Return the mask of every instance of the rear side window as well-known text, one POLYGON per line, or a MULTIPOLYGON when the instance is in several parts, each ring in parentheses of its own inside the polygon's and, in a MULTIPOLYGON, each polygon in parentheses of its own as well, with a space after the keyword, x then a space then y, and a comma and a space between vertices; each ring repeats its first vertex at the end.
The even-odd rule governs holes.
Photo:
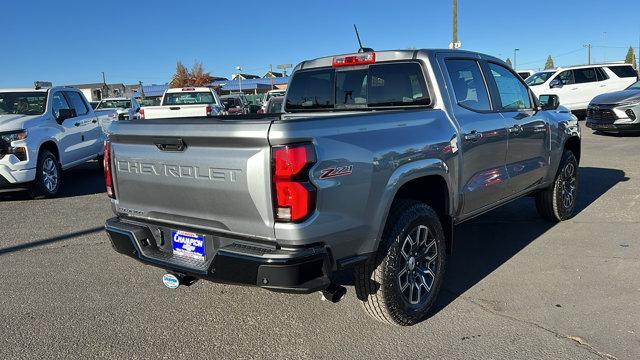
POLYGON ((466 108, 477 111, 487 111, 491 109, 488 93, 478 62, 474 60, 450 59, 445 61, 450 78, 458 104, 466 108))
POLYGON ((615 75, 621 78, 637 78, 638 74, 631 66, 609 66, 608 69, 612 71, 615 75))
POLYGON ((532 108, 529 93, 525 85, 510 71, 504 67, 493 63, 489 63, 490 72, 495 81, 500 99, 501 107, 502 110, 513 111, 532 108))
POLYGON ((64 94, 72 108, 76 111, 76 116, 80 116, 85 115, 88 111, 86 104, 84 102, 81 97, 77 92, 69 91, 64 91, 64 94))
POLYGON ((287 93, 286 110, 301 110, 346 109, 413 106, 420 106, 429 105, 431 101, 421 66, 416 62, 376 64, 367 67, 355 69, 339 69, 329 68, 298 72, 292 80, 287 93))
POLYGON ((575 81, 576 84, 585 83, 595 82, 597 81, 596 72, 595 68, 585 68, 581 69, 575 69, 573 70, 575 81))

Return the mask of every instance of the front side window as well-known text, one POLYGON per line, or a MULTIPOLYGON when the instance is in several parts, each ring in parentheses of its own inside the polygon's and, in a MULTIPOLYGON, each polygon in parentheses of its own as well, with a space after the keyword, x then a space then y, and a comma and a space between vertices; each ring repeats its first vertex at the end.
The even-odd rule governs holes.
POLYGON ((526 87, 518 78, 518 77, 506 68, 500 65, 492 63, 489 63, 490 72, 496 84, 501 104, 501 110, 514 111, 532 108, 529 93, 526 87))
POLYGON ((458 104, 466 108, 477 111, 487 111, 491 109, 488 93, 486 87, 478 62, 474 60, 458 59, 450 59, 445 61, 448 72, 458 104))
POLYGON ((57 117, 60 109, 71 109, 66 99, 63 95, 62 92, 56 92, 52 97, 52 110, 53 114, 57 117))
POLYGON ((32 115, 39 115, 44 113, 46 107, 47 93, 45 92, 0 92, 0 115, 9 114, 32 115))
POLYGON ((557 79, 561 80, 563 86, 564 85, 571 85, 575 83, 574 75, 573 70, 568 70, 561 72, 557 77, 557 79))
POLYGON ((76 116, 81 116, 87 114, 88 110, 86 106, 79 93, 71 91, 65 91, 64 95, 67 99, 70 106, 75 110, 76 116))
POLYGON ((573 71, 576 85, 577 84, 588 83, 597 81, 596 71, 595 68, 584 68, 582 69, 574 69, 573 71))

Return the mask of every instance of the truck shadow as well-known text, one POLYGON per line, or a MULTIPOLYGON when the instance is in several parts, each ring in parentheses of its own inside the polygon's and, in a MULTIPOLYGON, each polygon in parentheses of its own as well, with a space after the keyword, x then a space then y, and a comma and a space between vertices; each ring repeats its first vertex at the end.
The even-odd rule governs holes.
MULTIPOLYGON (((62 188, 57 198, 62 198, 91 195, 105 192, 105 184, 102 170, 95 161, 91 161, 63 172, 62 179, 63 179, 62 188)), ((29 194, 25 191, 9 191, 0 193, 0 202, 5 201, 21 201, 30 200, 29 194)))
MULTIPOLYGON (((520 199, 460 225, 455 230, 453 253, 449 258, 444 283, 439 297, 431 311, 430 316, 434 315, 490 274, 554 226, 563 226, 542 220, 536 212, 534 200, 530 197, 520 199)), ((581 167, 580 172, 580 185, 577 211, 579 214, 618 183, 629 180, 621 170, 589 167, 581 167)))
MULTIPOLYGON (((534 241, 553 227, 563 225, 545 221, 537 214, 533 197, 525 197, 512 202, 455 227, 454 233, 453 254, 449 257, 444 281, 440 294, 430 312, 429 317, 435 315, 534 241)), ((623 170, 589 167, 580 167, 579 194, 577 206, 577 214, 584 210, 618 183, 629 180, 623 170)), ((334 280, 343 285, 354 285, 353 275, 350 271, 337 274, 334 280)), ((371 288, 376 292, 380 284, 373 284, 371 288)))

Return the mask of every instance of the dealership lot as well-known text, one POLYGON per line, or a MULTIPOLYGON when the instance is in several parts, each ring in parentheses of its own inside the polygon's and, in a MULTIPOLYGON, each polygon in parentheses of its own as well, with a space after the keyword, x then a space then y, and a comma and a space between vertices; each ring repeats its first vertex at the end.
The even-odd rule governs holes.
POLYGON ((554 225, 540 220, 530 198, 520 200, 457 227, 454 253, 449 262, 444 289, 430 319, 410 328, 393 328, 373 321, 360 310, 351 286, 347 298, 336 305, 319 301, 319 295, 296 296, 203 282, 173 291, 162 286, 160 271, 114 253, 102 228, 106 219, 112 215, 100 171, 94 162, 65 173, 63 192, 57 199, 34 201, 21 194, 0 194, 0 223, 4 235, 0 250, 0 333, 5 340, 0 349, 0 358, 69 358, 92 357, 131 358, 354 358, 358 357, 453 358, 529 358, 633 359, 640 353, 640 195, 640 138, 596 135, 583 126, 579 214, 569 221, 554 225))

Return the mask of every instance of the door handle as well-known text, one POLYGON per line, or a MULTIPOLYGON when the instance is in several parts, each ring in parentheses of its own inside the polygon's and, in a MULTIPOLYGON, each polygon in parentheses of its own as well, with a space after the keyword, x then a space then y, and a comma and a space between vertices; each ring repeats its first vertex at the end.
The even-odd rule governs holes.
POLYGON ((475 130, 474 130, 469 133, 464 135, 464 140, 469 141, 476 141, 482 138, 482 133, 478 132, 475 130))
POLYGON ((516 134, 520 133, 523 129, 521 125, 517 124, 508 129, 508 132, 511 134, 516 134))
POLYGON ((180 107, 170 107, 170 110, 179 110, 182 108, 180 107))

